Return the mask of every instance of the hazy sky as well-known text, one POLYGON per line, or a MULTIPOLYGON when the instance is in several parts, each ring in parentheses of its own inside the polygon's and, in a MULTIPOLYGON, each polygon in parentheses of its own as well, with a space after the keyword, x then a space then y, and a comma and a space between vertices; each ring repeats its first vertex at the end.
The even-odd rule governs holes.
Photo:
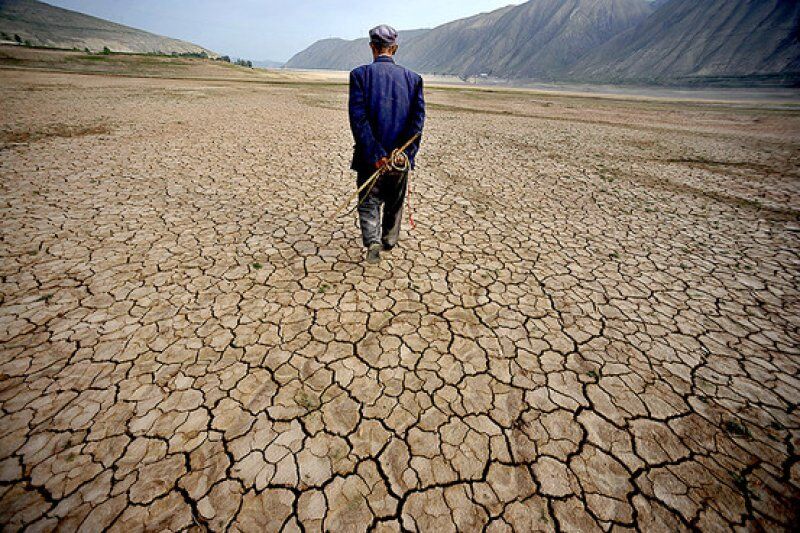
POLYGON ((355 38, 364 36, 371 27, 385 22, 399 29, 410 29, 431 27, 459 18, 498 8, 510 4, 520 4, 521 0, 227 0, 47 0, 48 3, 167 36, 191 41, 223 54, 255 60, 286 60, 318 39, 329 37, 355 38))

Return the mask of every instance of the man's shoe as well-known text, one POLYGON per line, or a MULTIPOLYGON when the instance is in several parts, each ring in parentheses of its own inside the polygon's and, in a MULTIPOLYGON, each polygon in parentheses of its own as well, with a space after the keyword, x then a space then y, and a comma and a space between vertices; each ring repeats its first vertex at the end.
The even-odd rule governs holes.
POLYGON ((374 264, 378 263, 380 261, 380 257, 381 245, 377 243, 374 243, 369 246, 367 253, 366 259, 367 263, 374 264))
POLYGON ((382 245, 383 252, 384 251, 391 251, 395 246, 396 245, 391 245, 384 242, 382 245))

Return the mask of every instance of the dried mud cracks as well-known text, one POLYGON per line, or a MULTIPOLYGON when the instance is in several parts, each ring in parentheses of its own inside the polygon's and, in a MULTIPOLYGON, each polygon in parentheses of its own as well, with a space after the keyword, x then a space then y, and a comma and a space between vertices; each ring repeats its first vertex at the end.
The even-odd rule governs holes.
POLYGON ((342 90, 3 72, 6 137, 31 141, 5 144, 0 152, 2 255, 0 267, 0 521, 6 530, 98 530, 398 531, 788 530, 797 525, 800 380, 798 376, 798 118, 777 113, 611 101, 430 91, 430 120, 412 192, 419 227, 377 267, 364 267, 354 222, 327 219, 354 181, 347 169, 350 146, 342 90))

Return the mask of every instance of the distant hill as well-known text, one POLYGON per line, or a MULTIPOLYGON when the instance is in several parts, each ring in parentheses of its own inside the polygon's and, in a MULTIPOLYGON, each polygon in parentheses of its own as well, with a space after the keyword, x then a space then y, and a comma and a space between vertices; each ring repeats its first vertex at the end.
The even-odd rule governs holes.
MULTIPOLYGON (((513 5, 439 26, 433 29, 400 32, 400 48, 397 59, 406 66, 423 72, 457 75, 473 75, 484 73, 503 78, 550 78, 560 69, 575 62, 587 52, 635 25, 652 13, 653 9, 648 0, 532 0, 520 5, 513 5)), ((366 39, 350 41, 328 39, 319 42, 288 60, 286 67, 350 69, 371 59, 366 39)))
POLYGON ((72 49, 77 48, 82 50, 87 48, 93 51, 99 51, 106 47, 116 52, 149 53, 205 53, 211 57, 217 57, 216 53, 191 43, 154 34, 34 0, 0 0, 0 31, 11 37, 19 35, 21 39, 30 41, 32 45, 72 49))
POLYGON ((257 68, 280 68, 286 63, 282 62, 269 60, 262 60, 258 61, 252 61, 253 66, 257 68))
MULTIPOLYGON (((760 84, 797 85, 800 81, 800 0, 577 0, 530 0, 525 3, 459 20, 430 29, 401 32, 398 62, 421 72, 467 76, 486 74, 498 78, 522 80, 666 84, 702 84, 745 85, 760 84)), ((327 39, 315 43, 289 60, 287 67, 347 70, 371 60, 366 38, 353 41, 327 39)))
POLYGON ((735 78, 757 82, 759 78, 791 81, 800 77, 800 1, 791 0, 667 0, 654 14, 638 25, 588 54, 570 70, 570 78, 608 81, 626 81, 706 83, 735 78))
MULTIPOLYGON (((371 53, 369 49, 369 42, 367 38, 348 40, 334 38, 319 40, 294 56, 284 65, 288 68, 313 69, 349 70, 357 66, 371 61, 371 53)), ((408 60, 409 52, 407 45, 411 45, 424 35, 433 30, 423 29, 421 30, 399 31, 398 36, 399 40, 402 45, 398 53, 397 59, 404 64, 410 65, 408 60)))

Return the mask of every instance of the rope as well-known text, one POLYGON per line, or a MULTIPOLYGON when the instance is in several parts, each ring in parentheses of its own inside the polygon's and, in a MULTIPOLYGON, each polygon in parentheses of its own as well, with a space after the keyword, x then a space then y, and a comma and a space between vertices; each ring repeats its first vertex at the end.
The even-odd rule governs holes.
POLYGON ((405 172, 409 170, 410 164, 407 154, 405 152, 411 145, 415 141, 419 138, 420 133, 416 133, 415 135, 400 147, 392 151, 388 163, 382 166, 372 175, 353 193, 346 200, 334 213, 332 218, 336 218, 343 209, 358 195, 366 188, 367 191, 355 206, 354 211, 366 199, 380 176, 389 171, 405 172))
POLYGON ((416 229, 416 225, 413 218, 411 200, 411 187, 410 178, 407 181, 407 194, 406 198, 407 206, 409 217, 409 225, 412 230, 416 229))

